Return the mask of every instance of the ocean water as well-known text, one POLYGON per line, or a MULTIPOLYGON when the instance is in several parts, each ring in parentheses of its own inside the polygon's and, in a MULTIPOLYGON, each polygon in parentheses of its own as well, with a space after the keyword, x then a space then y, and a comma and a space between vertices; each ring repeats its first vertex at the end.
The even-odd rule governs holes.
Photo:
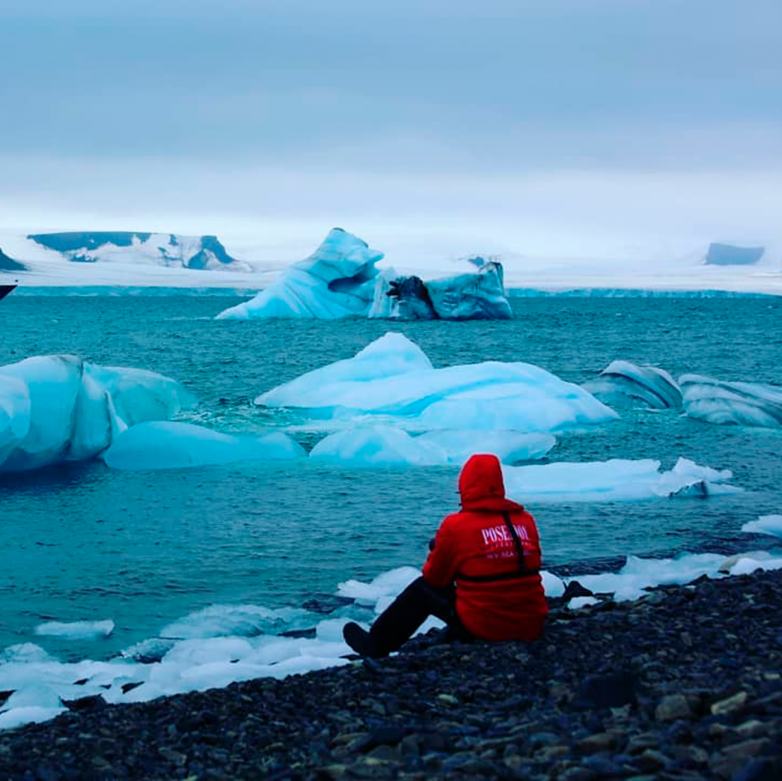
MULTIPOLYGON (((95 462, 0 478, 0 647, 31 641, 65 657, 107 657, 137 641, 156 636, 165 625, 211 604, 251 604, 274 608, 328 602, 340 583, 350 578, 368 579, 399 565, 419 566, 439 520, 458 506, 455 468, 353 469, 303 463, 276 465, 244 464, 158 472, 118 472, 95 462), (43 621, 114 620, 115 630, 109 638, 81 643, 34 636, 33 629, 43 621)), ((401 331, 422 347, 437 367, 490 360, 531 362, 577 384, 588 380, 615 358, 659 366, 678 376, 689 371, 724 379, 782 384, 782 299, 612 298, 519 298, 512 301, 516 318, 511 322, 255 321, 214 321, 215 315, 234 302, 224 297, 10 297, 0 305, 0 365, 34 355, 71 353, 97 363, 148 368, 179 380, 199 398, 199 405, 181 418, 232 432, 258 432, 293 422, 252 406, 256 395, 314 368, 350 356, 390 329, 401 331)), ((782 512, 780 482, 781 431, 709 425, 672 412, 629 411, 619 420, 586 433, 565 435, 547 457, 551 461, 657 458, 669 469, 680 456, 734 473, 733 483, 747 490, 734 496, 627 503, 558 503, 529 507, 540 523, 545 567, 563 572, 599 571, 618 566, 628 554, 660 556, 689 551, 731 552, 771 547, 773 539, 741 533, 741 526, 761 515, 782 512)), ((309 433, 296 435, 309 448, 318 437, 309 433)))

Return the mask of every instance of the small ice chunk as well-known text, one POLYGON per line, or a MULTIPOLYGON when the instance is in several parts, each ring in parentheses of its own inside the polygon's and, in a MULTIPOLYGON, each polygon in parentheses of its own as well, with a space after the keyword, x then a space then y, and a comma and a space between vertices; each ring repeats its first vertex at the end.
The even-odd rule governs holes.
POLYGON ((51 636, 58 637, 68 640, 80 640, 95 639, 101 637, 108 637, 113 631, 115 626, 113 620, 102 620, 98 621, 56 622, 46 622, 35 627, 34 634, 41 636, 51 636))
POLYGON ((746 523, 740 529, 745 532, 751 532, 776 536, 782 537, 782 515, 768 515, 759 517, 757 520, 746 523))

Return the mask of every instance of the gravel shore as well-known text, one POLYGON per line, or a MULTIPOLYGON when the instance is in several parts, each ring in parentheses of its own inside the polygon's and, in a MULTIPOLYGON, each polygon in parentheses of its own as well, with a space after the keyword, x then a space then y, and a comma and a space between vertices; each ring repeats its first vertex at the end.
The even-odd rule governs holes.
POLYGON ((264 679, 135 705, 107 706, 99 697, 76 701, 71 712, 47 723, 0 734, 0 779, 173 779, 330 778, 361 779, 500 778, 587 781, 605 778, 664 779, 734 779, 738 781, 779 781, 782 777, 782 570, 658 590, 636 603, 605 602, 575 611, 556 606, 541 640, 533 644, 514 643, 433 645, 431 637, 415 639, 397 657, 278 680, 264 679))

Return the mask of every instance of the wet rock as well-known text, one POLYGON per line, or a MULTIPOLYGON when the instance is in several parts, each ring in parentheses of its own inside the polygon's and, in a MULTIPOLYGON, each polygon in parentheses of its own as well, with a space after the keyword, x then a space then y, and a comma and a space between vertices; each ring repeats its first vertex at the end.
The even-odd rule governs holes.
POLYGON ((666 696, 660 701, 655 709, 655 717, 657 721, 674 721, 680 719, 688 719, 692 717, 692 711, 687 697, 682 694, 674 694, 666 696))

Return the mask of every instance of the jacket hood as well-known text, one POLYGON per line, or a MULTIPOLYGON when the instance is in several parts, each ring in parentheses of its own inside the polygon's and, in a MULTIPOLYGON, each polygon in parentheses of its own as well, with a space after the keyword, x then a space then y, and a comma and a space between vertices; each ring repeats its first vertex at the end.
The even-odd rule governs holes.
POLYGON ((482 509, 499 511, 506 510, 517 510, 522 508, 516 503, 506 499, 503 476, 499 460, 494 454, 476 454, 469 458, 462 469, 459 477, 458 486, 461 497, 462 505, 465 509, 482 509))

